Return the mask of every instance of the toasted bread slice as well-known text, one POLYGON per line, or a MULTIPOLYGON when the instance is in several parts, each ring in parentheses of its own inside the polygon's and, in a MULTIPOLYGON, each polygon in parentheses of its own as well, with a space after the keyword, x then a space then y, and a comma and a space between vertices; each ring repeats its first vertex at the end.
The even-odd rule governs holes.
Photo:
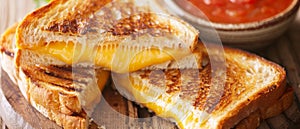
POLYGON ((286 74, 283 68, 258 56, 236 49, 224 48, 225 53, 222 53, 222 47, 211 45, 207 45, 211 49, 207 50, 200 43, 199 45, 204 55, 209 55, 209 62, 201 70, 189 69, 153 70, 143 70, 126 74, 113 74, 113 79, 116 84, 116 88, 125 96, 130 99, 135 101, 155 112, 159 116, 166 118, 170 118, 177 123, 180 128, 214 128, 232 128, 242 120, 260 108, 258 107, 270 105, 282 95, 286 88, 286 74), (219 61, 222 56, 225 58, 225 62, 219 61), (225 69, 221 69, 224 64, 225 69))
POLYGON ((9 28, 1 35, 0 42, 1 61, 1 65, 3 70, 8 73, 9 76, 12 81, 12 82, 16 84, 16 77, 17 73, 14 63, 14 58, 15 50, 13 49, 17 48, 15 46, 15 35, 16 29, 18 24, 17 23, 15 24, 9 28))
POLYGON ((235 129, 255 129, 259 126, 261 121, 265 120, 265 119, 273 117, 281 113, 292 105, 294 96, 293 98, 294 93, 292 88, 288 88, 282 96, 278 100, 268 107, 258 107, 260 108, 256 111, 252 113, 246 118, 244 119, 235 126, 235 129))
POLYGON ((14 47, 14 39, 16 27, 18 25, 15 25, 9 29, 1 36, 1 48, 2 68, 6 71, 13 81, 15 81, 23 95, 28 101, 34 107, 40 112, 51 120, 55 121, 59 125, 65 128, 82 128, 80 129, 86 128, 89 122, 88 118, 91 113, 100 100, 102 90, 109 76, 109 72, 101 70, 95 70, 91 67, 81 67, 61 66, 23 65, 20 67, 16 67, 13 60, 15 54, 14 47))
POLYGON ((17 47, 22 50, 17 58, 17 66, 22 65, 22 62, 28 61, 32 64, 55 65, 65 65, 78 64, 85 65, 90 64, 106 68, 115 72, 120 72, 135 71, 144 67, 165 62, 171 60, 176 57, 178 59, 187 55, 194 49, 198 39, 198 31, 194 28, 182 20, 168 14, 159 7, 157 2, 152 0, 143 0, 145 1, 131 0, 126 1, 120 0, 61 0, 53 0, 47 5, 38 9, 25 17, 18 28, 17 33, 17 47))

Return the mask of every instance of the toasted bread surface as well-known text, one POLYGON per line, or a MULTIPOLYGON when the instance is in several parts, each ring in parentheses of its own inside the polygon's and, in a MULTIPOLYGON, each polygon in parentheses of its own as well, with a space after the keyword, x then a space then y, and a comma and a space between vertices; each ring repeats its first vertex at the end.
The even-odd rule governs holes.
POLYGON ((15 48, 15 43, 14 45, 15 39, 15 37, 16 29, 18 25, 18 23, 16 23, 10 27, 1 35, 0 42, 0 49, 1 53, 6 53, 8 55, 13 56, 13 52, 15 48))
POLYGON ((58 65, 62 62, 69 65, 74 63, 89 62, 116 72, 120 72, 135 71, 144 67, 165 62, 175 57, 181 58, 189 54, 194 49, 198 39, 198 31, 187 23, 166 13, 156 6, 157 2, 150 0, 140 1, 132 0, 126 1, 118 0, 114 1, 106 0, 102 1, 96 0, 54 0, 47 5, 38 9, 25 17, 18 27, 17 34, 17 45, 19 49, 28 49, 42 55, 47 55, 35 59, 38 63, 43 64, 50 60, 52 64, 58 65), (48 55, 54 58, 48 59, 48 55))
POLYGON ((286 74, 283 68, 258 56, 243 51, 230 48, 224 48, 225 53, 221 53, 222 47, 212 45, 209 50, 205 50, 204 46, 199 44, 205 54, 210 56, 209 61, 201 70, 189 69, 153 70, 148 70, 133 72, 128 75, 124 74, 114 74, 113 77, 116 81, 121 93, 131 99, 132 99, 154 111, 158 115, 166 118, 170 118, 174 119, 180 128, 229 128, 233 127, 240 121, 254 112, 263 104, 269 105, 280 97, 285 90, 285 80, 286 74), (211 73, 214 61, 214 67, 218 67, 222 65, 226 66, 225 72, 217 68, 215 72, 211 73), (225 64, 218 64, 221 56, 225 57, 225 64), (221 82, 225 78, 223 87, 217 82, 221 82), (220 75, 219 78, 212 78, 213 75, 220 75))

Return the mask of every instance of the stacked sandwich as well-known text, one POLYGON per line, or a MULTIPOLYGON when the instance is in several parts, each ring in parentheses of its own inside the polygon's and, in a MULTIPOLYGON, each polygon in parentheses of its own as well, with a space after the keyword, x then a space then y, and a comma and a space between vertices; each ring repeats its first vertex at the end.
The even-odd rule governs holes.
POLYGON ((285 80, 286 76, 285 71, 281 67, 258 56, 239 50, 198 42, 198 31, 185 22, 163 11, 155 1, 149 0, 140 1, 130 0, 53 0, 47 5, 36 10, 28 15, 18 24, 7 30, 1 37, 1 45, 2 67, 19 87, 22 93, 29 103, 48 118, 65 128, 86 128, 88 124, 88 118, 100 100, 101 92, 108 78, 110 73, 119 92, 129 99, 152 110, 159 116, 173 120, 181 128, 256 128, 261 120, 271 117, 285 110, 292 102, 292 90, 287 88, 285 80))

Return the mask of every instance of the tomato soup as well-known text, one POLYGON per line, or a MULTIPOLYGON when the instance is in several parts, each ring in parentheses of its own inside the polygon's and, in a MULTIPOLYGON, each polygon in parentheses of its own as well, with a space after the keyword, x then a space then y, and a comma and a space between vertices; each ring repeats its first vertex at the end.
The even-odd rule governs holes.
MULTIPOLYGON (((209 20, 213 22, 224 23, 242 23, 258 21, 271 17, 286 9, 292 2, 292 0, 187 0, 189 1, 204 13, 209 20)), ((199 14, 199 11, 197 11, 193 10, 192 13, 198 12, 199 14)), ((181 4, 183 3, 181 2, 177 2, 181 4)), ((178 0, 176 1, 180 1, 182 0, 178 0)))

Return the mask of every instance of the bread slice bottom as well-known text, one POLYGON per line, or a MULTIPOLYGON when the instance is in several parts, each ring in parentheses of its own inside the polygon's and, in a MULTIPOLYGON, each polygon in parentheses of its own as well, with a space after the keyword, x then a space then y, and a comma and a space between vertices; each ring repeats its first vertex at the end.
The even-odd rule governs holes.
POLYGON ((256 111, 252 113, 247 117, 238 123, 234 128, 237 129, 256 129, 258 126, 259 128, 260 122, 261 122, 264 120, 275 116, 278 115, 291 106, 293 102, 294 94, 293 90, 290 86, 281 97, 269 107, 264 107, 260 108, 256 111))

